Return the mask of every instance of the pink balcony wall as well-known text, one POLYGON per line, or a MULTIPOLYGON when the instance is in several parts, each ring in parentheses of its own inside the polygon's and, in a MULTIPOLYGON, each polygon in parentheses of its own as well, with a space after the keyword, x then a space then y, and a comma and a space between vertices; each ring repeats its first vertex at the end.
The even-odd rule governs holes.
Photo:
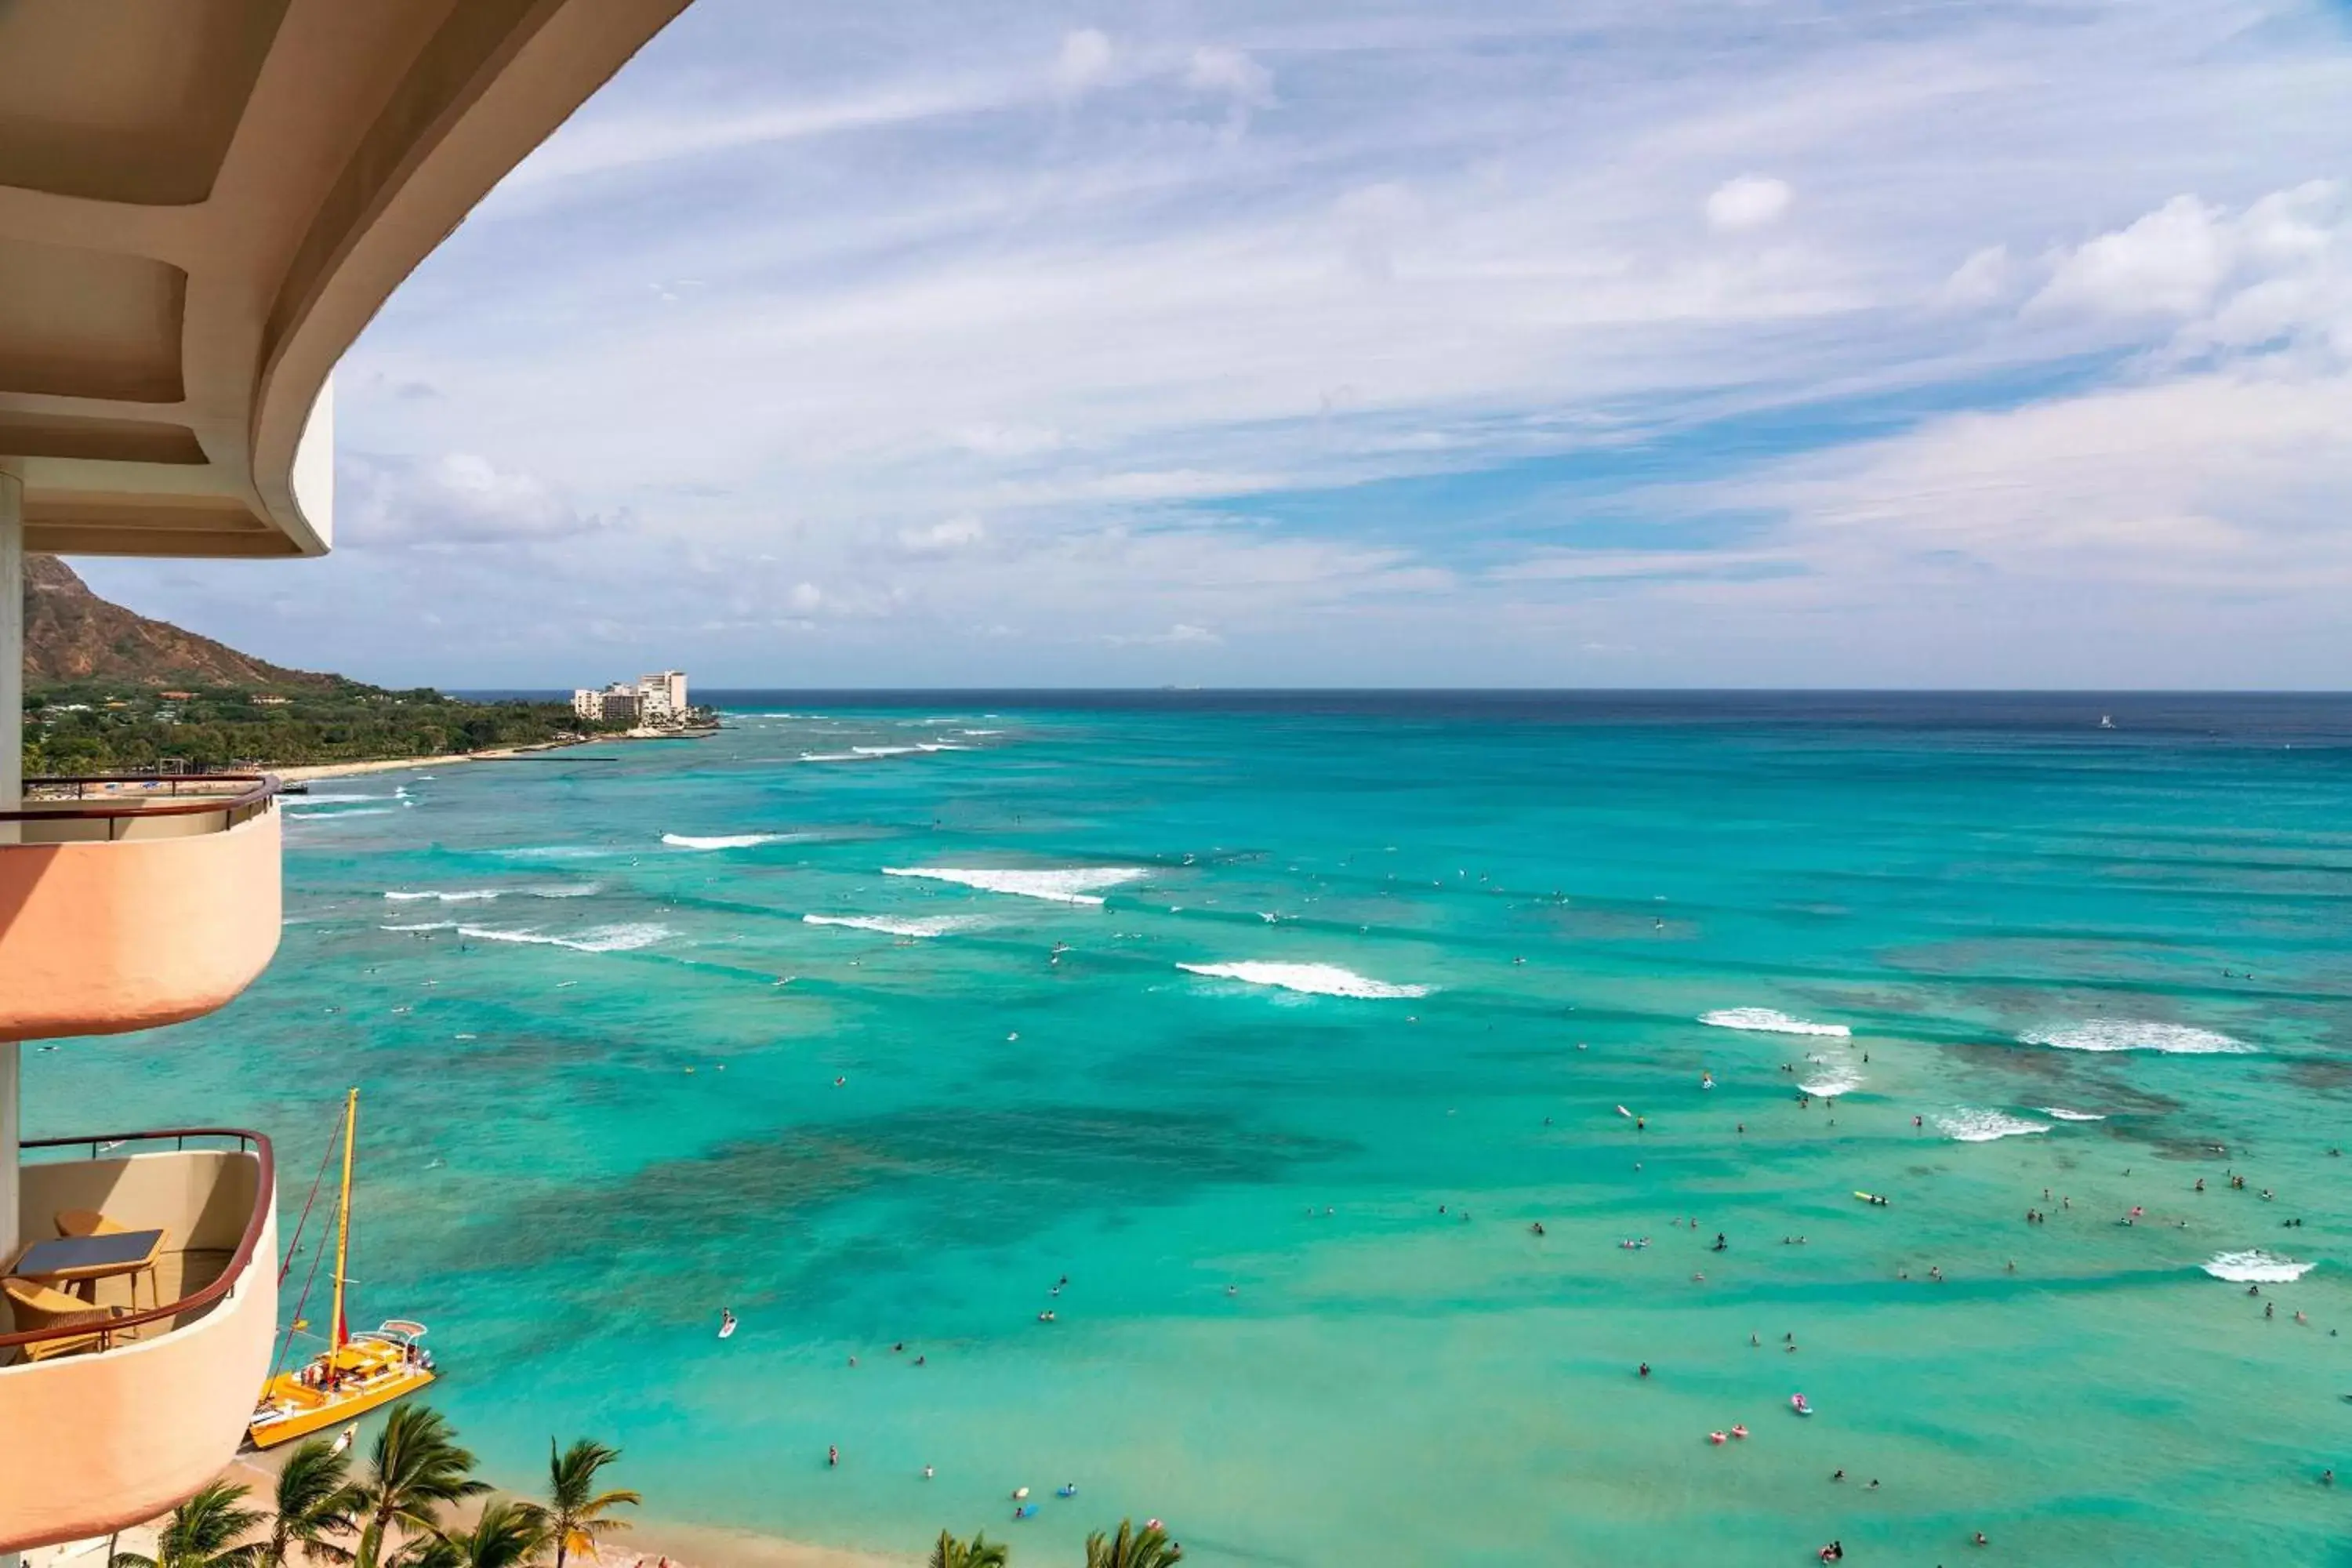
MULTIPOLYGON (((218 816, 141 820, 131 834, 111 841, 0 843, 0 1038, 31 1039, 123 1032, 180 1022, 216 1009, 241 993, 264 969, 277 948, 281 923, 280 831, 278 812, 267 809, 224 831, 218 816)), ((37 840, 50 825, 26 824, 25 838, 37 840)))

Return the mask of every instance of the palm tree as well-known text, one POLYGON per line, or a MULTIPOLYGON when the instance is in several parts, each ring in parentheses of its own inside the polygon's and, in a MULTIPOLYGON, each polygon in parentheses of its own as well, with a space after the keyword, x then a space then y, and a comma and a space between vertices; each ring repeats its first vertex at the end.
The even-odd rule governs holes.
POLYGON ((394 1407, 374 1443, 369 1472, 360 1480, 359 1511, 362 1522, 356 1555, 357 1568, 378 1568, 383 1558, 387 1534, 396 1527, 405 1536, 436 1535, 439 1507, 488 1490, 487 1485, 469 1477, 475 1456, 457 1444, 446 1419, 437 1412, 420 1405, 394 1407))
POLYGON ((303 1557, 312 1563, 349 1564, 353 1553, 332 1539, 355 1532, 362 1502, 362 1489, 351 1480, 348 1458, 330 1437, 314 1437, 299 1446, 278 1474, 275 1489, 275 1521, 260 1560, 263 1568, 285 1568, 290 1549, 299 1546, 303 1557))
POLYGON ((554 1568, 563 1568, 569 1553, 596 1556, 599 1537, 629 1528, 627 1521, 607 1517, 615 1508, 641 1504, 639 1493, 625 1489, 596 1491, 598 1471, 621 1457, 618 1449, 583 1437, 560 1453, 551 1438, 549 1504, 525 1504, 554 1549, 554 1568))
POLYGON ((987 1542, 983 1532, 968 1542, 959 1541, 943 1530, 928 1561, 928 1568, 1006 1568, 1009 1559, 1009 1550, 1002 1544, 987 1542))
POLYGON ((1087 1568, 1166 1568, 1181 1561, 1182 1550, 1156 1524, 1150 1524, 1138 1532, 1130 1521, 1123 1519, 1115 1538, 1108 1539, 1099 1531, 1090 1534, 1087 1542, 1087 1568))
POLYGON ((160 1533, 157 1557, 121 1552, 113 1554, 109 1568, 257 1568, 264 1548, 258 1543, 233 1544, 265 1517, 260 1511, 241 1506, 249 1490, 242 1485, 217 1480, 202 1489, 173 1510, 160 1533))
POLYGON ((436 1531, 406 1546, 394 1560, 394 1568, 530 1568, 548 1542, 545 1530, 532 1505, 499 1500, 484 1507, 472 1529, 465 1531, 436 1531))

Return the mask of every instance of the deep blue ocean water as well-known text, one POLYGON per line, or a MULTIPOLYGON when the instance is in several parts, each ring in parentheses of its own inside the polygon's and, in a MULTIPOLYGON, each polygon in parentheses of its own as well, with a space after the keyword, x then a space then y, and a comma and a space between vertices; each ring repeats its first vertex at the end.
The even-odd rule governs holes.
POLYGON ((1959 1561, 1980 1529, 2009 1564, 2348 1562, 2352 1458, 2352 1191, 2335 1147, 2352 1136, 2352 700, 2335 696, 1160 693, 723 694, 724 733, 326 783, 288 808, 288 927, 273 970, 235 1005, 196 1025, 26 1056, 26 1134, 216 1120, 276 1133, 289 1231, 347 1084, 363 1089, 355 1318, 423 1317, 447 1370, 436 1395, 498 1480, 529 1483, 552 1434, 614 1440, 655 1513, 905 1552, 944 1525, 1010 1537, 1019 1562, 1068 1559, 1088 1527, 1159 1514, 1200 1563, 1787 1563, 1839 1537, 1857 1564, 1959 1561))

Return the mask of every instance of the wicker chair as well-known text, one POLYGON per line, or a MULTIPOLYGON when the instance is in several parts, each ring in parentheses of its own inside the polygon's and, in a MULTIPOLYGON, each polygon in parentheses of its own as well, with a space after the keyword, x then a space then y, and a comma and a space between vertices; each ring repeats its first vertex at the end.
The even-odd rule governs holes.
POLYGON ((0 1280, 0 1294, 4 1294, 12 1310, 17 1332, 89 1326, 97 1331, 37 1342, 19 1347, 29 1362, 110 1348, 116 1335, 104 1326, 130 1314, 121 1307, 93 1307, 75 1297, 32 1280, 14 1277, 0 1280))

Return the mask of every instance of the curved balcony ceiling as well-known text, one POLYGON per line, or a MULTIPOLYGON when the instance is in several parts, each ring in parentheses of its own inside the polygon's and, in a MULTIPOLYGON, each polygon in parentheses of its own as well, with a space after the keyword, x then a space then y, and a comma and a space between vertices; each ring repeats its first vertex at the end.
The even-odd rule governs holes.
POLYGON ((22 476, 27 548, 66 553, 267 557, 324 553, 331 533, 331 367, 392 291, 484 195, 688 2, 674 0, 0 0, 0 469, 22 476))

